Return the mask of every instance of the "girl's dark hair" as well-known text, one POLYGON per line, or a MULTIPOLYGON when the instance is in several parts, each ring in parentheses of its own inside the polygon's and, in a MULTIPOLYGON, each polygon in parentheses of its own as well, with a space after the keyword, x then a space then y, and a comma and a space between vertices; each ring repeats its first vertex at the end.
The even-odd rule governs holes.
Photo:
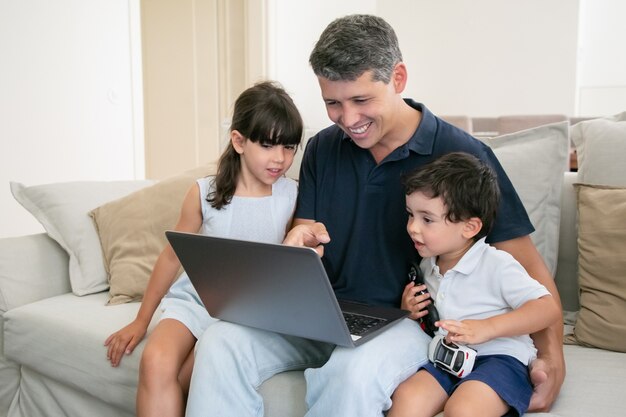
POLYGON ((472 217, 477 217, 482 221, 483 226, 478 234, 474 237, 475 241, 487 235, 493 226, 498 208, 500 193, 496 175, 490 167, 474 156, 463 152, 453 152, 445 155, 428 164, 416 169, 403 177, 403 181, 407 195, 419 191, 432 198, 441 197, 448 210, 445 218, 452 222, 464 221, 472 217))
MULTIPOLYGON (((229 131, 236 130, 248 140, 257 143, 272 145, 299 145, 302 138, 303 128, 303 122, 298 110, 290 97, 278 83, 271 81, 265 81, 256 84, 242 92, 235 102, 232 120, 229 131)), ((220 209, 229 204, 235 192, 241 168, 240 156, 229 141, 228 145, 220 157, 214 182, 214 191, 209 194, 206 199, 215 209, 220 209)))

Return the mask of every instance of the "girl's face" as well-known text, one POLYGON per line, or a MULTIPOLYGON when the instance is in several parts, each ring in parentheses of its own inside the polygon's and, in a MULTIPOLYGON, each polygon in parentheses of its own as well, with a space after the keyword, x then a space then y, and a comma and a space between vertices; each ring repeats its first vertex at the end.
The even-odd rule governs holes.
POLYGON ((453 223, 446 219, 447 209, 441 197, 430 198, 422 192, 416 191, 406 196, 406 208, 408 215, 407 230, 414 244, 415 248, 422 257, 438 256, 443 260, 459 260, 471 245, 473 236, 471 220, 453 223))
POLYGON ((294 156, 297 149, 297 145, 271 145, 260 142, 254 142, 244 137, 237 131, 232 131, 231 136, 233 146, 240 155, 242 180, 246 182, 248 188, 260 186, 270 186, 276 182, 289 169, 293 162, 294 156))

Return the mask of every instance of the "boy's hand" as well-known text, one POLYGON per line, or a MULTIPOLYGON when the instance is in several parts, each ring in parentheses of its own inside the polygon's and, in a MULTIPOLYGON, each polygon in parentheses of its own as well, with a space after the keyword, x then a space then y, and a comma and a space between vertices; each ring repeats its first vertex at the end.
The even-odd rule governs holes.
POLYGON ((426 285, 416 286, 412 281, 410 283, 406 285, 402 295, 401 306, 400 308, 411 312, 409 318, 416 320, 428 314, 426 307, 432 303, 429 293, 415 296, 421 290, 427 291, 426 285))
POLYGON ((465 320, 461 321, 451 320, 440 320, 435 324, 448 332, 446 339, 447 341, 459 344, 478 344, 483 343, 492 339, 493 330, 486 320, 465 320))

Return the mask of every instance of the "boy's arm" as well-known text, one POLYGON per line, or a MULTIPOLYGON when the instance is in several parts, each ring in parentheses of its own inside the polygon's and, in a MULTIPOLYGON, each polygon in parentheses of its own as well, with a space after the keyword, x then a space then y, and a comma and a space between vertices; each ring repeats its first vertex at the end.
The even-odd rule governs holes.
POLYGON ((479 344, 500 337, 509 337, 533 333, 546 328, 560 318, 560 312, 553 298, 549 294, 537 299, 529 300, 518 308, 507 313, 480 320, 465 320, 461 321, 451 320, 443 320, 439 322, 439 326, 448 331, 448 339, 453 342, 464 344, 479 344))

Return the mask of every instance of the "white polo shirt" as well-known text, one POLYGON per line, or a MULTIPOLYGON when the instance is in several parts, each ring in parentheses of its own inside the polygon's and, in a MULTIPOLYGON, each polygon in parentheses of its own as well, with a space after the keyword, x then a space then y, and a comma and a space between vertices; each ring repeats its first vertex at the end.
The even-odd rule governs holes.
MULTIPOLYGON (((427 286, 441 319, 463 320, 468 319, 482 319, 506 313, 518 308, 526 302, 550 294, 544 286, 528 275, 524 268, 508 253, 497 249, 485 243, 485 237, 474 244, 456 265, 442 276, 439 272, 435 257, 425 258, 421 264, 427 286)), ((502 354, 511 355, 527 365, 536 357, 536 350, 529 335, 498 338, 481 344, 471 345, 481 355, 502 354)), ((442 329, 438 329, 441 334, 447 333, 442 329)))

